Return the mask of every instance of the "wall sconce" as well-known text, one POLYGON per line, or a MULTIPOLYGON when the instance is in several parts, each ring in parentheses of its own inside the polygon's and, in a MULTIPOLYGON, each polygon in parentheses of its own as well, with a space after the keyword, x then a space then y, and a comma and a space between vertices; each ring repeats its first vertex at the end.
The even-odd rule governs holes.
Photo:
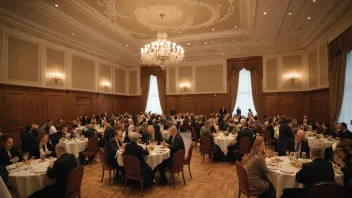
POLYGON ((51 80, 52 78, 55 82, 56 84, 58 80, 62 80, 63 77, 64 76, 56 71, 55 72, 50 74, 51 80))
POLYGON ((296 83, 294 82, 298 80, 300 75, 295 73, 291 73, 289 74, 288 75, 288 82, 289 80, 292 84, 296 83))
POLYGON ((186 92, 189 88, 190 90, 190 84, 188 83, 182 83, 184 84, 180 84, 181 91, 182 90, 186 92))
POLYGON ((111 86, 110 82, 103 82, 102 84, 105 89, 106 89, 111 86))

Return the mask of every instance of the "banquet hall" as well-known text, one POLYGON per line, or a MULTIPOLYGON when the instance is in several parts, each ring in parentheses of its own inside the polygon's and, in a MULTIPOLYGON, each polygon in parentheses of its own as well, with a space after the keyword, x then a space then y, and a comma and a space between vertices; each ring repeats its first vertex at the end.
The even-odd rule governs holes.
POLYGON ((195 198, 268 197, 328 197, 335 198, 352 197, 352 0, 44 0, 0 0, 0 198, 67 197, 93 198, 98 197, 190 197, 195 198))

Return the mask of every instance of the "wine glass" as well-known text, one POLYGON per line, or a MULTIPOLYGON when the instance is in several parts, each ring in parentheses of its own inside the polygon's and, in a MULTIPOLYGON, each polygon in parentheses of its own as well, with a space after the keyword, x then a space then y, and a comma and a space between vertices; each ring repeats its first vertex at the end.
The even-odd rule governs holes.
POLYGON ((278 152, 273 152, 273 156, 276 157, 278 156, 278 152))
POLYGON ((24 152, 26 153, 23 153, 24 162, 27 164, 27 161, 29 157, 29 152, 24 152))
POLYGON ((289 150, 286 150, 286 157, 289 158, 290 156, 289 150))
POLYGON ((302 158, 305 159, 306 159, 306 152, 302 152, 302 158))
POLYGON ((293 161, 294 157, 294 152, 290 152, 290 161, 293 161))

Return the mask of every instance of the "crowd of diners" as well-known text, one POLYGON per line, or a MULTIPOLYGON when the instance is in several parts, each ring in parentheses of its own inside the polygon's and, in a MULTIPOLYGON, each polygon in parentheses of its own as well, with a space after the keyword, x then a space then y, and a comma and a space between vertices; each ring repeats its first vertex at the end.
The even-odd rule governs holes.
MULTIPOLYGON (((299 153, 305 152, 313 161, 303 165, 301 170, 296 174, 296 181, 304 184, 304 189, 285 189, 283 197, 307 197, 310 189, 315 182, 322 181, 334 181, 334 173, 331 162, 332 161, 339 166, 344 174, 344 185, 346 197, 352 197, 352 134, 347 128, 346 123, 339 123, 331 129, 330 124, 318 121, 312 124, 306 115, 299 122, 284 115, 265 116, 261 121, 250 110, 246 116, 240 114, 241 110, 237 109, 237 114, 232 116, 226 112, 226 108, 222 108, 219 112, 208 115, 197 115, 193 113, 176 113, 175 109, 171 110, 170 114, 139 113, 107 114, 80 115, 68 125, 66 121, 61 118, 55 125, 51 119, 41 126, 34 124, 28 125, 25 131, 21 132, 22 153, 28 152, 30 157, 36 158, 52 156, 59 159, 50 163, 47 175, 51 178, 57 178, 57 182, 53 185, 35 193, 30 197, 40 197, 60 191, 64 191, 66 183, 64 180, 70 171, 78 165, 72 161, 74 156, 66 153, 65 143, 59 142, 61 138, 69 135, 71 138, 83 135, 89 139, 95 137, 99 138, 99 146, 104 148, 108 162, 117 170, 116 179, 123 179, 124 168, 119 166, 115 158, 116 152, 121 148, 125 149, 125 154, 135 156, 140 160, 141 172, 146 175, 146 183, 152 186, 155 172, 159 171, 161 178, 160 184, 165 186, 168 182, 163 168, 171 165, 170 160, 175 152, 185 148, 180 132, 192 131, 192 141, 198 141, 204 136, 209 138, 216 152, 213 157, 215 161, 226 161, 233 164, 237 159, 232 151, 239 149, 240 138, 247 137, 251 139, 251 149, 248 155, 247 171, 249 186, 264 193, 258 197, 272 197, 275 190, 267 177, 268 170, 265 163, 265 140, 256 137, 256 132, 258 128, 269 130, 272 139, 276 140, 274 127, 279 129, 279 138, 273 148, 281 156, 285 155, 285 151, 295 151, 299 153), (152 171, 142 156, 149 154, 148 150, 142 149, 137 143, 148 144, 152 142, 171 148, 171 158, 165 161, 152 171), (341 140, 335 149, 329 148, 324 151, 314 148, 309 148, 305 135, 307 131, 314 131, 325 136, 337 137, 341 140), (235 134, 236 138, 228 145, 228 155, 224 155, 219 146, 214 143, 214 139, 220 131, 225 131, 235 134), (170 138, 166 141, 162 139, 161 130, 169 130, 170 138), (63 170, 59 163, 70 165, 63 170), (76 128, 82 129, 82 133, 77 135, 76 128), (103 129, 103 133, 98 133, 96 127, 103 129)), ((0 166, 1 176, 6 183, 8 174, 5 166, 23 160, 22 154, 13 145, 13 138, 0 130, 0 166)), ((80 163, 85 163, 83 157, 80 163)))

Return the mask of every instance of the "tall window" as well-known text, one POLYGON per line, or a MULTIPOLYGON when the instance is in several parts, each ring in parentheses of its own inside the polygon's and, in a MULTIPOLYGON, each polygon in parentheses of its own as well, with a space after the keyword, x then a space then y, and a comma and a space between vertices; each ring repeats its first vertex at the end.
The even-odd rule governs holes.
POLYGON ((248 112, 248 108, 249 110, 250 108, 253 113, 253 115, 257 115, 257 113, 254 107, 252 92, 251 80, 250 71, 248 71, 244 69, 242 69, 239 74, 239 80, 237 96, 236 103, 232 115, 236 114, 236 110, 239 106, 241 110, 241 114, 246 116, 247 118, 248 112))
POLYGON ((338 122, 344 122, 346 123, 349 130, 352 130, 352 126, 350 123, 352 119, 352 115, 350 111, 351 111, 352 107, 352 75, 351 77, 352 71, 352 51, 350 51, 347 55, 346 67, 345 78, 344 93, 342 106, 340 114, 338 120, 338 122))
POLYGON ((156 76, 151 75, 150 77, 150 81, 149 92, 147 101, 146 112, 150 112, 160 114, 162 113, 162 109, 161 108, 159 96, 158 89, 157 80, 156 76))

